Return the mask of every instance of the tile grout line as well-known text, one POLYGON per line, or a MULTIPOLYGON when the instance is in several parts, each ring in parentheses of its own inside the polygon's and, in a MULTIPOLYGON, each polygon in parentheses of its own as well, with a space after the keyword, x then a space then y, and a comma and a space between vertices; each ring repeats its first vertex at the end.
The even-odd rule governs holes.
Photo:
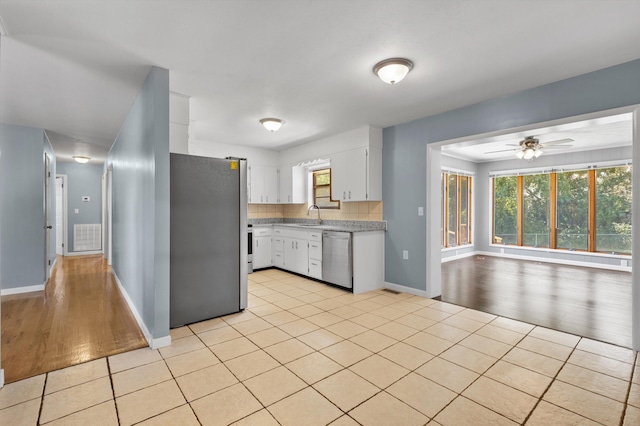
MULTIPOLYGON (((525 425, 546 394, 552 386, 556 381, 560 373, 568 363, 568 361, 575 351, 576 351, 579 344, 582 340, 584 338, 580 336, 580 338, 576 344, 572 349, 571 352, 564 361, 562 365, 558 370, 549 384, 545 389, 538 399, 538 400, 523 423, 525 425)), ((577 415, 598 423, 600 423, 586 416, 568 409, 568 408, 558 406, 563 409, 573 413, 577 415)), ((556 404, 551 403, 553 402, 547 402, 550 404, 557 406, 556 404)), ((577 387, 581 389, 583 388, 577 387)))
MULTIPOLYGON (((470 387, 482 377, 485 377, 485 373, 491 369, 495 365, 502 360, 509 353, 516 347, 516 345, 526 338, 535 328, 534 326, 530 331, 523 335, 521 339, 516 342, 515 344, 511 345, 511 349, 504 354, 499 358, 489 367, 468 385, 460 392, 454 398, 434 415, 432 419, 433 420, 442 412, 457 399, 461 397, 468 399, 473 402, 513 422, 513 420, 499 413, 494 410, 476 402, 461 394, 465 391, 470 387)), ((476 332, 490 324, 497 318, 501 318, 500 316, 496 316, 490 323, 486 323, 475 332, 470 334, 471 335, 475 334, 476 332)), ((446 350, 437 355, 436 357, 445 352, 446 350)), ((452 347, 459 344, 459 342, 453 345, 452 347)), ((535 409, 535 405, 531 411, 531 412, 535 409)), ((470 350, 475 350, 470 348, 466 348, 470 350)), ((452 362, 453 364, 458 365, 458 364, 452 362)), ((444 387, 443 385, 439 384, 439 385, 444 387)), ((504 386, 512 387, 508 385, 504 386)), ((465 368, 467 367, 459 366, 465 368)), ((524 424, 527 419, 525 419, 524 424)), ((491 378, 486 377, 489 379, 491 378)), ((496 339, 491 339, 494 340, 496 339)), ((503 361, 506 362, 508 361, 503 361)), ((474 370, 469 370, 472 371, 474 370)), ((500 383, 502 382, 497 382, 500 383)))
POLYGON ((622 413, 619 425, 623 426, 626 413, 628 407, 628 403, 633 383, 633 379, 638 359, 638 352, 633 351, 635 352, 634 357, 634 362, 632 367, 628 386, 622 413))
POLYGON ((41 400, 38 414, 37 423, 39 426, 40 424, 40 419, 42 414, 44 403, 46 386, 48 378, 49 373, 48 372, 45 374, 45 378, 43 386, 41 400))
MULTIPOLYGON (((190 403, 184 394, 184 393, 172 371, 167 362, 166 358, 161 354, 158 349, 158 353, 159 353, 172 378, 183 397, 186 405, 188 405, 195 417, 199 424, 202 425, 202 421, 198 417, 190 403)), ((178 408, 181 406, 179 406, 167 411, 159 413, 154 416, 150 417, 151 418, 157 417, 163 414, 178 408)), ((194 334, 201 342, 201 339, 194 333, 194 334)), ((210 350, 206 345, 204 346, 210 350)), ((188 353, 195 351, 185 352, 188 353)), ((183 354, 179 354, 178 357, 183 354)), ((190 332, 192 330, 189 328, 190 332)))
POLYGON ((119 426, 121 423, 120 418, 117 401, 116 398, 114 385, 113 380, 113 378, 109 361, 109 357, 106 357, 105 361, 107 365, 107 369, 111 387, 113 398, 114 405, 116 413, 116 418, 119 426))

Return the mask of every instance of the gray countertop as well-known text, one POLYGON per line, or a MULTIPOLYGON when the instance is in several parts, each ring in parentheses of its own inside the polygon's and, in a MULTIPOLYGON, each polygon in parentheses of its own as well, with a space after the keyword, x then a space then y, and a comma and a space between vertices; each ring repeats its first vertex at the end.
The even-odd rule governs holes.
POLYGON ((255 227, 260 226, 283 226, 309 230, 322 230, 342 232, 361 232, 386 231, 386 221, 347 221, 327 220, 318 225, 315 220, 297 219, 249 219, 247 222, 255 227))

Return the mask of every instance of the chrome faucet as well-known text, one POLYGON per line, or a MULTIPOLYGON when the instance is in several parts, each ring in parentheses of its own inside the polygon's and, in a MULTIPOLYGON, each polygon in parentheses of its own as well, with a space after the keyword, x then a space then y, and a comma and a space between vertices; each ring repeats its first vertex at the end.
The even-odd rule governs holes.
POLYGON ((320 217, 320 209, 318 205, 314 204, 313 204, 308 208, 307 215, 308 215, 313 208, 317 209, 318 213, 317 223, 319 226, 322 222, 322 221, 320 217))

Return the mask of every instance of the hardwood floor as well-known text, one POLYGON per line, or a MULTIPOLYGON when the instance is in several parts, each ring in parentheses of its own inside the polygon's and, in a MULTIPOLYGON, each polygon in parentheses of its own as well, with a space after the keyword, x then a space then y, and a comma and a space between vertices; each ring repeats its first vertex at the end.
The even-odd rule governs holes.
POLYGON ((631 347, 631 294, 632 286, 631 273, 592 268, 579 267, 485 256, 475 256, 442 264, 442 301, 448 302, 502 316, 626 347, 631 347))
POLYGON ((147 346, 144 336, 112 277, 111 271, 101 255, 77 257, 58 257, 57 263, 45 291, 6 296, 2 296, 2 337, 2 365, 7 383, 88 361, 147 346))

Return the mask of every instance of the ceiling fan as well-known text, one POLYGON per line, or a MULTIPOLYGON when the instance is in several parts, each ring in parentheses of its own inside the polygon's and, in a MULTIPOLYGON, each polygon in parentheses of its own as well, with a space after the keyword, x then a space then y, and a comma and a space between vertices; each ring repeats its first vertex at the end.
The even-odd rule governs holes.
POLYGON ((557 149, 571 147, 573 145, 565 145, 575 140, 568 138, 552 141, 541 143, 538 139, 533 136, 528 136, 517 144, 505 144, 508 146, 514 146, 518 148, 512 148, 501 150, 486 152, 484 154, 498 153, 501 152, 514 151, 517 158, 529 160, 537 158, 543 153, 543 149, 557 149))

